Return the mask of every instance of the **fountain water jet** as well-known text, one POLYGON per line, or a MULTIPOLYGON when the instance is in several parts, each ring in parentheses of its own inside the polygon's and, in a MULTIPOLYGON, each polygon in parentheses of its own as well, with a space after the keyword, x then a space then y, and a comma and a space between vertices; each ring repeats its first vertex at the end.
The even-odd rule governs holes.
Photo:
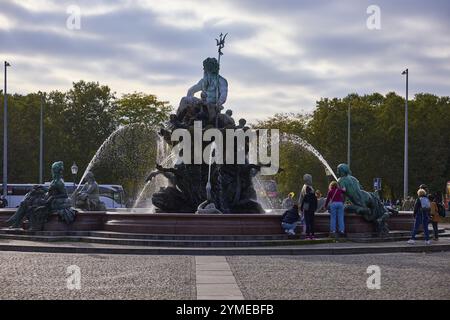
POLYGON ((106 138, 100 147, 99 147, 91 160, 85 170, 76 188, 73 193, 74 194, 77 192, 85 178, 87 174, 92 168, 95 164, 100 158, 100 156, 103 151, 111 142, 114 137, 118 134, 123 131, 127 128, 131 126, 132 125, 126 125, 117 129, 112 133, 111 133, 107 139, 106 138))
POLYGON ((328 163, 320 153, 310 144, 305 140, 298 136, 294 134, 283 133, 281 137, 281 141, 284 142, 288 142, 293 143, 299 146, 313 154, 324 166, 333 176, 336 181, 338 180, 337 176, 336 175, 328 163))
POLYGON ((257 196, 257 199, 254 200, 257 200, 262 205, 263 209, 267 212, 271 212, 275 208, 274 205, 271 200, 267 195, 264 197, 259 196, 262 194, 262 195, 266 194, 266 191, 262 182, 261 181, 260 175, 258 174, 252 179, 257 196))
MULTIPOLYGON (((165 142, 163 137, 158 135, 157 146, 157 150, 156 163, 164 166, 168 165, 172 160, 172 166, 174 157, 175 159, 175 154, 171 152, 170 146, 165 142)), ((165 178, 160 176, 156 176, 155 178, 145 183, 140 191, 136 200, 133 205, 132 210, 137 208, 137 207, 142 200, 148 189, 153 184, 153 189, 150 195, 151 196, 154 192, 167 185, 167 182, 165 178)), ((150 211, 154 214, 154 205, 150 206, 150 211)))

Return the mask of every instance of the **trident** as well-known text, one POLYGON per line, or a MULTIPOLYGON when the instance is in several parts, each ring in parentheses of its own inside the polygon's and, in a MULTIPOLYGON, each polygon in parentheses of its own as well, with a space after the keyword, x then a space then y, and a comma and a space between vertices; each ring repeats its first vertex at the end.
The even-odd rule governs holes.
MULTIPOLYGON (((219 39, 216 38, 216 44, 218 48, 218 59, 219 71, 220 69, 220 63, 221 57, 223 54, 222 49, 224 48, 225 44, 225 40, 228 34, 227 32, 224 36, 222 32, 219 37, 219 39)), ((218 116, 220 112, 219 107, 219 72, 217 75, 216 95, 216 108, 217 112, 216 117, 216 127, 218 127, 218 121, 219 117, 218 116)))
POLYGON ((223 54, 222 49, 224 48, 225 44, 225 40, 228 33, 227 33, 224 37, 222 32, 219 37, 219 39, 215 39, 218 47, 218 62, 220 67, 220 61, 221 57, 223 54))

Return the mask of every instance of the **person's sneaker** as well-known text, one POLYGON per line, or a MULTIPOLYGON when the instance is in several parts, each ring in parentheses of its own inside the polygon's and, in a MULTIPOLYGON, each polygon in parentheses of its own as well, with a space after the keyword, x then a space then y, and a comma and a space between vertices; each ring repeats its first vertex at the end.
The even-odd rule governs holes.
POLYGON ((426 246, 427 245, 431 245, 432 244, 430 240, 426 240, 428 241, 425 241, 426 246))
POLYGON ((336 238, 336 233, 334 232, 330 232, 329 234, 329 238, 336 238))
POLYGON ((415 240, 411 239, 406 242, 409 244, 414 245, 415 244, 415 240))
POLYGON ((294 231, 293 230, 289 230, 288 234, 294 236, 296 235, 294 231))

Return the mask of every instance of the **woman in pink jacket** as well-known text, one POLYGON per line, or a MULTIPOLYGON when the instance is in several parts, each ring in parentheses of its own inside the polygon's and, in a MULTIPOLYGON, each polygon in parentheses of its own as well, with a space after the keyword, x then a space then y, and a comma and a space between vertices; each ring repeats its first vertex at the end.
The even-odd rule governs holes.
POLYGON ((338 222, 338 230, 341 237, 345 236, 344 213, 345 190, 340 188, 337 183, 338 182, 334 181, 329 184, 329 189, 325 205, 326 209, 330 203, 329 211, 330 215, 330 237, 334 237, 336 234, 336 218, 338 222))

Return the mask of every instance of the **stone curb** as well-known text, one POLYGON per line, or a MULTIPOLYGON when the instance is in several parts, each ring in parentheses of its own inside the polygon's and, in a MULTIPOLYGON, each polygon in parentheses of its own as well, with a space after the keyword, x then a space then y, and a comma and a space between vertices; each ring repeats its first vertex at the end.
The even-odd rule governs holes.
POLYGON ((248 255, 278 255, 341 255, 364 254, 404 253, 433 252, 439 252, 450 251, 450 244, 417 245, 405 246, 389 246, 351 247, 329 248, 133 248, 101 247, 86 247, 52 246, 18 245, 0 244, 0 251, 34 252, 57 253, 99 254, 117 254, 140 255, 212 255, 225 256, 248 255))

